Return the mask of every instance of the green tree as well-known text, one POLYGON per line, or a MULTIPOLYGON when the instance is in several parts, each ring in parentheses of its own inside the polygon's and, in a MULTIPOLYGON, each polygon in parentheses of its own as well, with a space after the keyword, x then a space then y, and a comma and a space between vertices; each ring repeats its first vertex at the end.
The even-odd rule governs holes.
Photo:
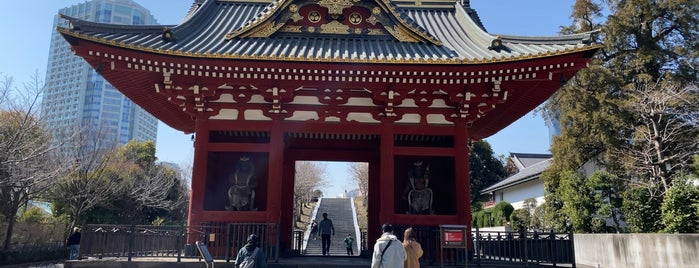
POLYGON ((561 184, 558 190, 562 200, 565 200, 561 209, 563 214, 566 215, 569 222, 574 231, 579 232, 592 232, 592 215, 595 210, 594 200, 592 195, 592 191, 588 186, 586 182, 586 178, 577 172, 566 171, 562 173, 561 184))
POLYGON ((667 192, 661 206, 662 220, 665 227, 664 231, 670 233, 695 233, 699 232, 699 187, 695 186, 686 176, 678 179, 667 192))
MULTIPOLYGON (((543 111, 545 115, 559 122, 562 134, 554 138, 551 150, 554 156, 551 168, 543 174, 547 194, 546 217, 550 225, 560 229, 571 210, 561 210, 573 195, 559 195, 559 187, 565 179, 574 178, 561 175, 565 172, 578 172, 586 164, 602 167, 622 181, 648 180, 625 168, 635 165, 629 163, 622 149, 629 145, 639 131, 633 127, 644 124, 643 118, 629 108, 640 105, 630 101, 639 85, 664 80, 682 84, 696 81, 699 55, 699 22, 699 7, 694 0, 659 1, 633 0, 615 0, 605 1, 577 0, 572 11, 573 24, 563 28, 563 33, 575 33, 599 29, 603 49, 592 62, 591 67, 580 71, 548 101, 543 111), (603 9, 611 13, 607 21, 603 22, 603 9)), ((688 165, 678 165, 674 173, 680 173, 688 165)), ((637 198, 643 196, 639 191, 629 195, 637 198)), ((637 213, 632 210, 623 210, 629 213, 637 213)), ((575 182, 567 182, 571 187, 575 182)), ((655 203, 646 199, 645 203, 655 203)))
POLYGON ((150 141, 143 142, 134 140, 104 156, 110 160, 102 173, 101 178, 116 182, 115 190, 107 201, 99 204, 84 213, 84 222, 115 223, 148 224, 159 221, 170 223, 183 223, 185 218, 188 192, 185 181, 175 169, 165 164, 156 162, 154 142, 150 141))
POLYGON ((492 185, 506 177, 505 169, 503 163, 496 157, 495 157, 490 145, 487 141, 475 141, 470 144, 469 159, 469 173, 470 183, 471 205, 473 208, 479 202, 487 201, 489 197, 488 195, 482 195, 480 192, 487 187, 492 185))
POLYGON ((623 197, 622 209, 631 232, 635 232, 644 233, 661 231, 663 228, 661 220, 661 212, 660 207, 662 200, 659 195, 652 193, 660 190, 653 187, 649 188, 637 186, 628 187, 624 192, 623 197))
POLYGON ((604 171, 597 171, 587 178, 586 185, 587 183, 589 189, 593 191, 591 202, 593 202, 595 209, 594 215, 595 219, 592 219, 598 223, 592 225, 597 227, 592 230, 598 232, 602 232, 606 231, 606 219, 610 219, 613 223, 614 232, 620 232, 623 219, 622 208, 622 196, 624 187, 624 183, 615 175, 604 171))

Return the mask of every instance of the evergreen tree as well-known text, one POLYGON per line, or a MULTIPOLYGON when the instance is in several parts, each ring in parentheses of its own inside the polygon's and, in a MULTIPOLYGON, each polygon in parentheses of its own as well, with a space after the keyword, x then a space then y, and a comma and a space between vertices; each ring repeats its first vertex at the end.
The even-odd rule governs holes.
POLYGON ((471 205, 473 207, 478 207, 478 202, 487 201, 488 196, 480 193, 483 189, 496 183, 506 177, 505 169, 503 164, 499 159, 495 157, 490 145, 487 141, 475 141, 470 145, 469 158, 469 170, 471 205))
POLYGON ((623 196, 622 210, 631 232, 637 232, 644 233, 661 231, 663 227, 661 220, 661 213, 660 206, 662 201, 658 195, 651 195, 652 192, 657 191, 657 187, 653 188, 649 188, 637 186, 632 186, 625 190, 623 196))
MULTIPOLYGON (((557 229, 565 227, 565 220, 585 212, 588 206, 575 206, 582 211, 572 211, 564 208, 567 203, 576 201, 575 196, 560 193, 562 184, 568 188, 579 185, 576 181, 564 181, 578 177, 563 175, 582 170, 584 165, 594 165, 616 175, 608 178, 627 182, 638 181, 638 174, 623 167, 629 167, 623 151, 637 133, 636 126, 642 123, 642 118, 629 108, 640 104, 630 102, 632 94, 643 84, 662 80, 683 84, 697 81, 697 68, 699 60, 699 7, 694 0, 655 1, 639 0, 609 0, 605 1, 577 0, 572 11, 573 25, 563 28, 563 33, 575 33, 601 29, 599 38, 604 48, 593 61, 590 68, 583 69, 555 94, 546 105, 544 111, 546 115, 558 120, 561 127, 561 134, 555 138, 551 148, 554 157, 551 168, 543 174, 547 194, 546 213, 547 224, 557 229), (602 22, 604 9, 611 13, 606 22, 602 22)), ((651 188, 635 188, 628 196, 652 198, 651 191, 643 194, 636 191, 651 188)), ((636 230, 656 230, 657 223, 642 223, 636 230)), ((660 220, 644 217, 633 217, 632 223, 637 219, 660 220)), ((624 210, 628 213, 637 213, 632 210, 624 210)), ((645 204, 653 204, 648 198, 645 204)), ((683 171, 680 167, 672 172, 683 171)))
MULTIPOLYGON (((613 227, 615 232, 620 232, 622 227, 623 215, 621 210, 622 208, 622 197, 624 189, 624 183, 615 175, 605 171, 597 171, 590 176, 586 181, 589 189, 592 190, 592 199, 595 204, 595 210, 594 212, 595 218, 604 222, 608 219, 612 220, 613 227)), ((593 228, 595 232, 602 232, 606 231, 605 226, 596 226, 599 228, 593 228)))
POLYGON ((664 231, 670 233, 695 233, 699 232, 699 187, 695 186, 687 177, 679 178, 668 191, 661 207, 662 217, 662 221, 665 227, 664 231))

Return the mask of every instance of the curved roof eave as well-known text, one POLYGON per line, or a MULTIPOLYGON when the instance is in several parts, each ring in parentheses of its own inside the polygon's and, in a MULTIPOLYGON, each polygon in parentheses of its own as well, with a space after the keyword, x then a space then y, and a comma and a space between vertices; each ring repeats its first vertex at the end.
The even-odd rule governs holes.
POLYGON ((162 33, 164 28, 172 28, 177 26, 175 25, 133 25, 111 24, 93 22, 84 20, 59 13, 58 17, 69 21, 69 28, 80 31, 91 32, 108 32, 114 34, 125 34, 134 33, 141 34, 162 33))
POLYGON ((465 8, 454 5, 450 8, 432 8, 428 9, 408 8, 399 11, 424 30, 442 42, 442 45, 404 42, 373 37, 365 38, 347 35, 312 34, 292 35, 279 34, 268 38, 238 38, 228 41, 223 40, 232 28, 239 27, 268 8, 268 3, 231 1, 206 1, 197 7, 193 14, 180 25, 172 26, 127 26, 87 22, 72 17, 62 16, 70 21, 74 29, 58 28, 61 33, 82 39, 128 49, 173 56, 200 58, 291 61, 302 62, 325 62, 399 64, 426 64, 461 65, 499 63, 550 57, 597 49, 599 45, 590 42, 590 33, 566 36, 542 37, 532 37, 488 34, 465 8), (325 47, 313 47, 324 51, 320 54, 302 49, 307 43, 330 44, 325 47), (338 42, 356 50, 338 54, 333 50, 340 46, 331 45, 338 42), (490 47, 495 39, 502 41, 503 49, 495 50, 490 47), (388 46, 393 54, 388 54, 376 48, 388 46), (172 36, 168 41, 163 37, 167 30, 172 36), (320 57, 316 55, 340 55, 320 57), (258 49, 265 46, 271 49, 258 49))

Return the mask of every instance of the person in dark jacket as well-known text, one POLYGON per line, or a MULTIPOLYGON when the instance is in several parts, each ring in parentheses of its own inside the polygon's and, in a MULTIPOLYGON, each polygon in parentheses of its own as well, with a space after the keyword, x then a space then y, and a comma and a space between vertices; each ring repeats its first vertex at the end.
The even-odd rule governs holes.
POLYGON ((80 244, 81 237, 80 228, 78 227, 74 227, 73 229, 73 233, 69 236, 67 242, 67 246, 69 250, 69 260, 76 260, 79 258, 80 244))
POLYGON ((322 252, 323 255, 330 255, 330 249, 331 235, 335 235, 335 230, 332 221, 328 217, 328 213, 322 213, 323 218, 318 225, 318 231, 321 236, 322 252))
POLYGON ((266 258, 266 254, 264 251, 264 249, 259 246, 259 237, 255 234, 251 234, 247 240, 247 244, 240 249, 238 253, 236 258, 235 265, 237 267, 242 263, 245 257, 254 255, 253 257, 255 260, 255 268, 267 268, 266 258), (255 249, 259 249, 256 253, 255 249))

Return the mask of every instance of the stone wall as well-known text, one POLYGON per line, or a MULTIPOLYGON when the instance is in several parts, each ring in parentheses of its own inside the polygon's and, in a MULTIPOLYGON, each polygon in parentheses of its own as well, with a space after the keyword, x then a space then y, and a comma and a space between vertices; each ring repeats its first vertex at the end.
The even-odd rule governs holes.
POLYGON ((690 267, 696 267, 699 262, 699 234, 574 234, 575 257, 576 263, 583 266, 616 268, 629 267, 671 267, 675 268, 690 267))

